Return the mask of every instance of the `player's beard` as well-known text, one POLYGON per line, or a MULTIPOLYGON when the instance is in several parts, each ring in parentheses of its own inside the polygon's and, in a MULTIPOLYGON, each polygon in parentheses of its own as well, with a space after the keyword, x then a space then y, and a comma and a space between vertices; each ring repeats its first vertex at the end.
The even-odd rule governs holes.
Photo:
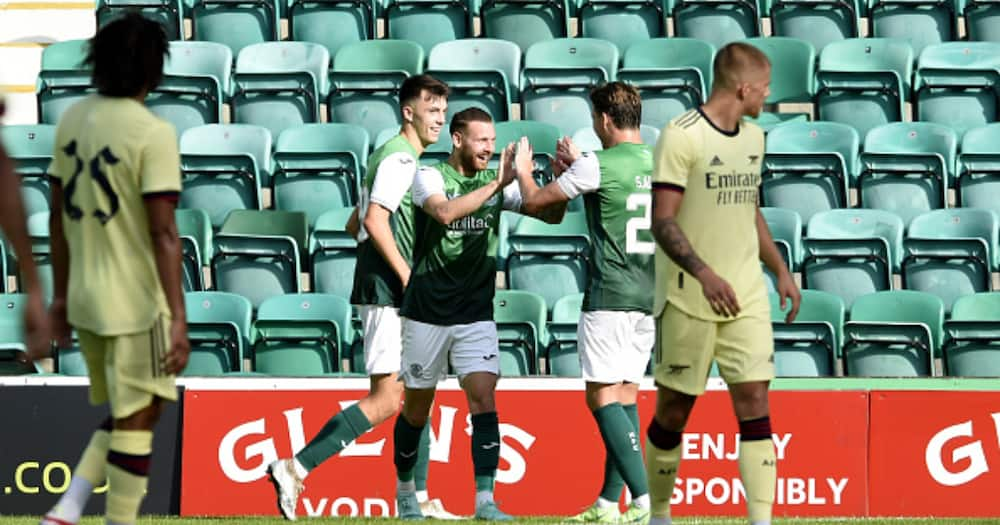
POLYGON ((487 169, 489 160, 481 161, 478 157, 481 152, 471 151, 464 151, 462 155, 462 161, 464 169, 468 172, 475 173, 487 169))

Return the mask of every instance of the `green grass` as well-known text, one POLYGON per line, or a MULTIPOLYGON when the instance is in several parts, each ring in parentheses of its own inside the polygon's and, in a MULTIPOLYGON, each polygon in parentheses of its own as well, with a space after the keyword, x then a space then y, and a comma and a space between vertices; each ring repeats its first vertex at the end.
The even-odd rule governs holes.
MULTIPOLYGON (((802 518, 776 519, 775 525, 805 524, 810 525, 841 525, 855 523, 870 525, 907 525, 911 524, 960 525, 1000 524, 1000 518, 977 519, 899 518, 834 518, 822 519, 802 518)), ((276 518, 190 518, 147 517, 139 520, 137 525, 272 525, 284 525, 289 522, 276 518)), ((314 523, 326 525, 355 524, 395 524, 396 520, 378 519, 313 518, 298 520, 307 523, 314 523)), ((677 518, 675 525, 745 525, 747 520, 738 518, 677 518)), ((38 525, 39 519, 27 517, 0 517, 0 525, 38 525)), ((550 525, 568 523, 564 518, 522 518, 515 522, 542 525, 550 525)), ((102 525, 103 521, 97 518, 86 518, 78 525, 102 525)), ((456 522, 436 521, 424 521, 425 524, 447 524, 456 522)))

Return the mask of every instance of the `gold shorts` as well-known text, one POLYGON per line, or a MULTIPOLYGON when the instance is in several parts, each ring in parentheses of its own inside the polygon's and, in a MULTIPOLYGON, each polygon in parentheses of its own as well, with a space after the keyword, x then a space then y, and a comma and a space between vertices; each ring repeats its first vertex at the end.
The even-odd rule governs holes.
POLYGON ((774 376, 772 323, 766 315, 751 315, 728 321, 710 321, 693 317, 668 303, 657 320, 657 343, 654 355, 654 377, 658 384, 673 390, 695 396, 704 393, 713 358, 717 362, 720 375, 729 384, 772 380, 774 376))
POLYGON ((90 403, 98 405, 110 402, 111 414, 114 419, 125 418, 150 405, 156 396, 173 402, 177 400, 177 391, 174 376, 162 373, 159 360, 170 349, 169 321, 161 316, 148 331, 132 334, 112 336, 103 336, 84 330, 78 330, 81 350, 88 366, 90 381, 90 403))

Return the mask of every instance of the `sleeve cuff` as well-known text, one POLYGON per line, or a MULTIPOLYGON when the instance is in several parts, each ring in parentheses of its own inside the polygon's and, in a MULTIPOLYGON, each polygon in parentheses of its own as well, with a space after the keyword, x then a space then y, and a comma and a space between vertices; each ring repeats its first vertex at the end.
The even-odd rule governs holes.
POLYGON ((667 190, 674 191, 682 193, 685 191, 685 187, 677 184, 665 182, 653 182, 652 186, 654 190, 667 190))
POLYGON ((398 209, 398 203, 391 203, 384 199, 373 196, 369 199, 371 203, 380 205, 384 208, 393 213, 398 209))

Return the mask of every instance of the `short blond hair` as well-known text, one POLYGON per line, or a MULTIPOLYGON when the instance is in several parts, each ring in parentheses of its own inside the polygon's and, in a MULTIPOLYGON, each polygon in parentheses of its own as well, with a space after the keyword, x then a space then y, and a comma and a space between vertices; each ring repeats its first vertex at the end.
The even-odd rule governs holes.
POLYGON ((744 81, 747 73, 753 71, 758 71, 770 67, 770 60, 760 49, 745 43, 734 42, 726 45, 718 51, 714 60, 713 69, 713 89, 720 89, 731 90, 736 88, 740 83, 744 81))

